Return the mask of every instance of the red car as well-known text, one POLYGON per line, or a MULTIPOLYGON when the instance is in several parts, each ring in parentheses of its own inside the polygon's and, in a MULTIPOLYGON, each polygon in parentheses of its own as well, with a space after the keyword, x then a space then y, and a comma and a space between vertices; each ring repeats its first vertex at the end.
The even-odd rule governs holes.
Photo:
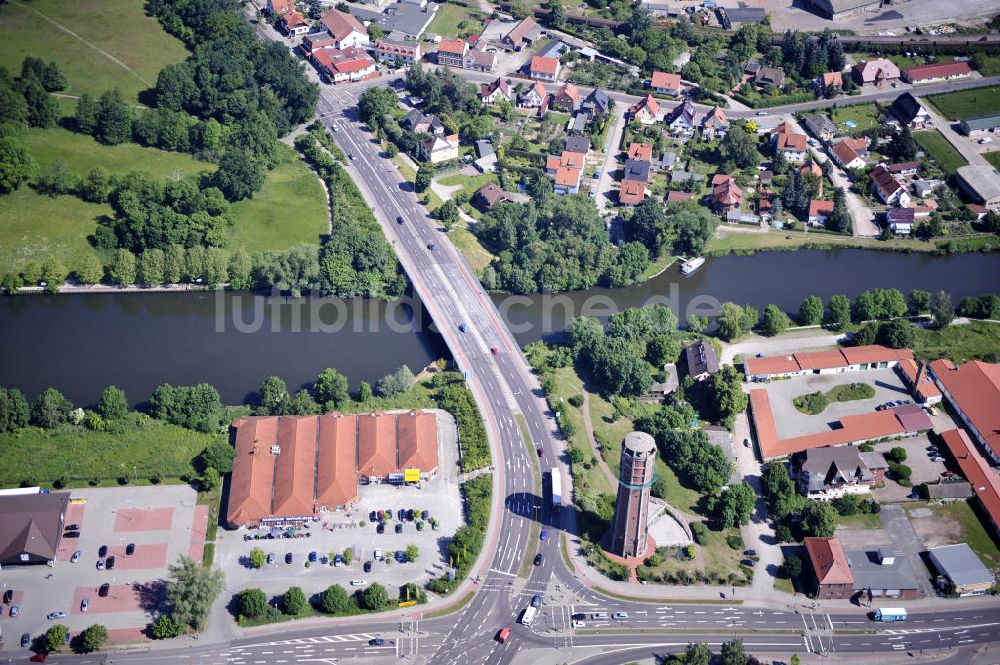
POLYGON ((37 662, 42 663, 46 662, 47 656, 46 654, 41 653, 33 655, 30 659, 30 662, 37 662))
POLYGON ((497 347, 493 347, 491 348, 491 352, 494 356, 498 356, 499 354, 499 350, 497 347))
POLYGON ((498 633, 497 640, 501 643, 506 643, 511 635, 511 627, 505 627, 498 633))

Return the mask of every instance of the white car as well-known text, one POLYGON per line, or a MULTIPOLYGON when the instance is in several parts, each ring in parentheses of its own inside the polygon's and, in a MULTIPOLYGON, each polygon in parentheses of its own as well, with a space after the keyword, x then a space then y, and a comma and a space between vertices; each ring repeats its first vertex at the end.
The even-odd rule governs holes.
POLYGON ((382 552, 381 548, 376 548, 373 554, 373 558, 376 560, 382 560, 382 552))
POLYGON ((82 551, 78 550, 73 553, 73 554, 70 559, 70 563, 77 563, 79 560, 81 556, 81 552, 82 551))
POLYGON ((572 628, 576 629, 585 627, 585 623, 583 621, 573 620, 571 624, 572 628))
POLYGON ((355 587, 359 586, 363 586, 368 583, 364 580, 360 579, 354 579, 356 580, 351 580, 350 585, 355 587))
POLYGON ((333 131, 335 132, 339 132, 340 130, 339 126, 334 125, 333 127, 333 131))
POLYGON ((977 142, 981 144, 986 144, 991 143, 993 139, 990 137, 983 137, 977 142))
POLYGON ((628 619, 628 614, 625 612, 616 612, 611 616, 615 620, 619 620, 619 621, 628 619))

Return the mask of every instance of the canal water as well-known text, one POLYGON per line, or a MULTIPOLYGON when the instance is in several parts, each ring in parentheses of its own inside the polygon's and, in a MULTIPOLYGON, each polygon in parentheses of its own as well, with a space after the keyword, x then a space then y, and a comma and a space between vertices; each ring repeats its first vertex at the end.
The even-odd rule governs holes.
MULTIPOLYGON (((204 381, 216 385, 225 403, 239 403, 251 396, 268 374, 281 376, 293 391, 310 382, 324 367, 334 367, 348 376, 353 390, 361 380, 372 382, 404 363, 416 370, 448 351, 418 302, 339 301, 260 296, 246 293, 206 294, 184 293, 156 294, 110 294, 0 297, 0 385, 20 388, 31 398, 50 384, 61 390, 76 404, 93 404, 109 383, 122 388, 134 404, 145 400, 157 384, 187 385, 204 381)), ((1000 255, 966 254, 941 257, 856 250, 802 250, 710 258, 694 276, 681 277, 676 265, 650 281, 632 288, 525 297, 501 296, 493 297, 521 343, 560 335, 567 321, 578 315, 601 315, 650 302, 670 303, 683 322, 689 310, 704 314, 716 303, 729 300, 762 308, 772 302, 792 314, 806 295, 856 294, 868 288, 947 290, 956 302, 963 296, 1000 291, 1000 255)))

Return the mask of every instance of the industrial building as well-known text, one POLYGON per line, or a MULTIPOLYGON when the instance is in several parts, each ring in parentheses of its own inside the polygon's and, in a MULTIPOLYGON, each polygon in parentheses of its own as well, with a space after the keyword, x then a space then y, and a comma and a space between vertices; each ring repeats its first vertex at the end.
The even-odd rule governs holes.
POLYGON ((993 574, 988 570, 968 544, 960 543, 933 548, 928 551, 928 556, 939 575, 938 584, 943 589, 948 589, 950 583, 951 591, 960 596, 984 595, 991 590, 995 582, 993 574))
POLYGON ((656 445, 652 436, 644 432, 635 431, 628 434, 624 439, 621 457, 619 485, 610 537, 610 551, 617 556, 626 557, 636 557, 643 556, 647 547, 648 535, 648 507, 651 487, 654 477, 656 454, 656 445))
POLYGON ((995 168, 988 166, 967 165, 957 168, 956 173, 956 178, 960 188, 977 202, 989 208, 1000 209, 1000 175, 995 168))
POLYGON ((882 4, 881 0, 806 0, 806 5, 816 13, 826 18, 834 21, 857 16, 866 12, 873 12, 879 10, 882 4))

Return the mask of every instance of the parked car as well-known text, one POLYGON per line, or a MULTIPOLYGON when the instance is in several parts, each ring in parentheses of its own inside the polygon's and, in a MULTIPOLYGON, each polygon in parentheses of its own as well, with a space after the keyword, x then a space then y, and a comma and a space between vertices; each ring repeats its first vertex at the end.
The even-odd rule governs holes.
POLYGON ((293 561, 293 554, 289 552, 285 554, 285 563, 290 565, 293 561))
POLYGON ((381 548, 375 548, 373 554, 374 559, 377 560, 381 560, 383 555, 381 548))
POLYGON ((353 152, 348 154, 350 155, 349 156, 350 160, 355 160, 355 156, 353 152))
POLYGON ((355 579, 350 582, 351 586, 363 586, 368 583, 365 580, 361 579, 355 579))
POLYGON ((542 553, 538 553, 534 558, 534 564, 535 566, 539 566, 543 565, 544 561, 544 556, 542 553))
POLYGON ((400 535, 403 531, 403 526, 400 522, 395 525, 395 533, 400 535))
POLYGON ((13 589, 6 589, 3 595, 3 604, 8 604, 12 602, 13 594, 13 589))
POLYGON ((16 617, 19 613, 19 609, 20 611, 19 605, 16 605, 16 604, 11 606, 9 611, 9 615, 11 618, 16 617))
POLYGON ((129 556, 133 555, 135 551, 135 543, 129 543, 126 547, 125 553, 128 557, 129 556))
POLYGON ((744 447, 749 448, 751 447, 751 443, 749 439, 750 438, 745 438, 743 442, 744 447))
POLYGON ((546 541, 548 537, 548 532, 546 529, 542 529, 540 533, 540 540, 542 541, 546 541))
POLYGON ((409 508, 406 512, 406 517, 407 521, 413 521, 414 519, 414 510, 409 508))
POLYGON ((757 556, 757 554, 756 550, 751 548, 752 549, 747 549, 744 551, 744 555, 751 557, 757 556))
POLYGON ((273 564, 275 560, 275 557, 273 553, 269 553, 267 556, 266 561, 267 564, 273 564))
POLYGON ((108 549, 108 545, 103 545, 99 548, 98 555, 101 559, 107 556, 108 549))
POLYGON ((318 560, 318 553, 315 551, 311 551, 308 556, 308 558, 309 562, 314 563, 318 560))
POLYGON ((576 620, 572 620, 571 624, 572 628, 576 629, 585 627, 585 623, 582 621, 576 620))
POLYGON ((407 514, 405 510, 400 508, 397 512, 397 517, 398 521, 402 522, 406 517, 407 514))
POLYGON ((540 447, 538 448, 537 449, 537 454, 539 458, 544 457, 544 449, 540 447))
POLYGON ((24 633, 21 637, 20 644, 21 648, 27 648, 30 643, 30 633, 24 633))
POLYGON ((944 457, 940 456, 933 456, 932 458, 931 456, 931 461, 938 463, 944 462, 945 461, 944 457))
POLYGON ((111 570, 114 568, 115 564, 115 556, 112 555, 107 558, 106 563, 106 568, 107 570, 111 570))
POLYGON ((99 597, 107 597, 109 593, 110 588, 110 584, 106 582, 102 584, 99 588, 98 593, 99 597))
POLYGON ((403 224, 405 220, 404 219, 402 216, 397 216, 396 218, 396 222, 399 224, 403 224))
POLYGON ((63 534, 64 539, 65 538, 70 539, 75 539, 80 537, 80 532, 78 531, 68 531, 63 534))
POLYGON ((384 524, 383 522, 379 522, 376 527, 376 530, 378 534, 383 534, 385 529, 384 528, 384 524))
POLYGON ((741 564, 751 568, 755 567, 756 563, 754 560, 750 559, 743 559, 742 561, 741 559, 741 564))
POLYGON ((460 323, 458 327, 459 330, 464 333, 468 331, 468 326, 464 323, 460 323))
POLYGON ((89 598, 85 598, 81 601, 81 605, 80 608, 81 612, 87 612, 89 608, 89 598))
POLYGON ((96 566, 97 570, 104 570, 105 568, 105 559, 102 558, 97 560, 96 566))
POLYGON ((39 653, 32 656, 29 660, 31 662, 35 662, 42 663, 46 662, 47 655, 43 653, 39 653))
POLYGON ((429 517, 429 511, 427 510, 422 510, 420 515, 422 520, 427 520, 429 517))
POLYGON ((48 614, 46 619, 52 620, 61 619, 67 616, 66 612, 62 611, 56 611, 48 614))
POLYGON ((68 525, 64 527, 64 531, 76 531, 80 530, 80 525, 75 523, 68 525))
POLYGON ((344 565, 345 563, 344 559, 343 559, 342 555, 338 554, 336 555, 335 555, 333 563, 335 567, 340 567, 344 565))
POLYGON ((366 573, 370 573, 372 569, 372 562, 370 561, 365 561, 363 565, 363 571, 366 573))
POLYGON ((70 563, 77 563, 81 557, 82 554, 80 550, 76 550, 73 554, 70 559, 70 563))

